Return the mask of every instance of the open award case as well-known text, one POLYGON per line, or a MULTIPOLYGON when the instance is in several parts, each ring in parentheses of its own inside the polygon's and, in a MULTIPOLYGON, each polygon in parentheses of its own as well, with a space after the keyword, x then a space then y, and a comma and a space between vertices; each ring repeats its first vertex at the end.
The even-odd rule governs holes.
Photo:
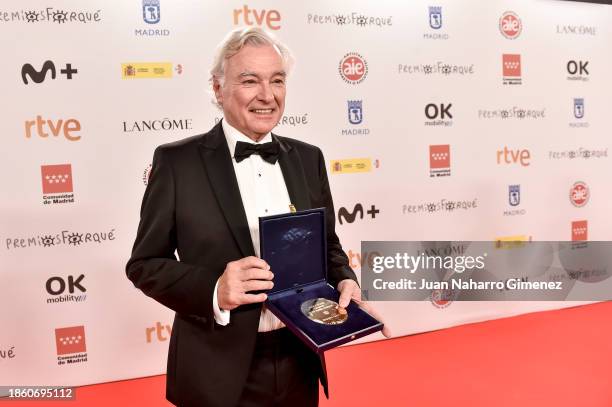
POLYGON ((374 318, 351 301, 346 309, 338 308, 339 292, 327 282, 327 251, 325 213, 325 208, 315 209, 259 218, 259 225, 261 256, 270 266, 274 274, 274 288, 269 291, 266 306, 296 335, 319 355, 327 350, 383 329, 383 324, 374 318))

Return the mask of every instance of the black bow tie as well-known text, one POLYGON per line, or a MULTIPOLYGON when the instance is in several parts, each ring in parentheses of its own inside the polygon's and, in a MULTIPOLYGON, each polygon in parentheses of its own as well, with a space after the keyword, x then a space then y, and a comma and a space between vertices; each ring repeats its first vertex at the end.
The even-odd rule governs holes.
POLYGON ((253 154, 259 154, 262 159, 274 165, 278 159, 279 149, 279 143, 275 141, 259 144, 250 143, 238 141, 236 144, 234 155, 236 162, 240 162, 253 154))

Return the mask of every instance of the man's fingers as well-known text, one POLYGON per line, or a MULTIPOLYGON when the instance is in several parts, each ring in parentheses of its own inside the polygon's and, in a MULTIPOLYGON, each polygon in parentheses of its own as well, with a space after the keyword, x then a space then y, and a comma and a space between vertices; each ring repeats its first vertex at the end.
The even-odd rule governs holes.
POLYGON ((387 338, 391 338, 392 336, 392 334, 389 328, 388 329, 388 325, 383 325, 382 334, 387 338))
POLYGON ((247 304, 264 302, 267 298, 267 296, 264 292, 259 294, 242 294, 240 297, 240 304, 247 304))
POLYGON ((387 325, 384 322, 382 318, 375 308, 370 305, 367 301, 357 301, 358 304, 360 308, 361 308, 372 316, 376 319, 384 324, 383 328, 382 333, 386 338, 390 338, 392 335, 391 331, 387 325))
POLYGON ((243 271, 240 276, 241 281, 258 280, 272 280, 274 276, 272 272, 268 270, 257 268, 250 268, 243 271))
POLYGON ((352 287, 344 286, 340 294, 339 302, 339 306, 344 308, 348 307, 348 305, 351 299, 353 290, 352 287))
POLYGON ((243 283, 243 288, 245 292, 253 291, 268 290, 272 288, 273 288, 274 284, 272 281, 262 280, 249 280, 244 282, 243 283))
POLYGON ((339 304, 341 307, 346 308, 350 302, 351 297, 360 298, 360 292, 356 294, 355 292, 359 289, 357 283, 349 279, 345 279, 338 284, 338 288, 340 293, 339 304))
POLYGON ((241 269, 244 270, 254 268, 258 269, 269 270, 270 266, 262 259, 254 256, 249 256, 236 261, 241 269))

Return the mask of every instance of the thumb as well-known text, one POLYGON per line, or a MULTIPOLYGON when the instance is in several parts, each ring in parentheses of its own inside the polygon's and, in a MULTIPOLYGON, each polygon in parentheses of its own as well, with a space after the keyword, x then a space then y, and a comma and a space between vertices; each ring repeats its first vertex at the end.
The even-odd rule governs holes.
POLYGON ((345 285, 341 291, 340 294, 339 302, 339 306, 344 308, 348 307, 352 294, 352 290, 347 286, 345 285))
POLYGON ((379 313, 371 304, 366 301, 362 301, 358 302, 359 306, 377 320, 383 323, 382 334, 387 338, 392 338, 392 333, 388 325, 384 321, 379 313))

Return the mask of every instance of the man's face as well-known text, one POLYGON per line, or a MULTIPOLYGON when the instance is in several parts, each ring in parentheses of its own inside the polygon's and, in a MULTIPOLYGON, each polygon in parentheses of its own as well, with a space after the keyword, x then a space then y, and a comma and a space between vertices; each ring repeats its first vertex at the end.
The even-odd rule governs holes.
POLYGON ((225 79, 222 87, 216 79, 213 86, 217 100, 222 106, 225 118, 229 124, 247 136, 255 141, 259 141, 265 134, 269 133, 280 120, 284 111, 286 88, 285 84, 286 74, 279 52, 273 46, 262 46, 258 47, 246 45, 238 53, 226 60, 224 71, 225 79))

